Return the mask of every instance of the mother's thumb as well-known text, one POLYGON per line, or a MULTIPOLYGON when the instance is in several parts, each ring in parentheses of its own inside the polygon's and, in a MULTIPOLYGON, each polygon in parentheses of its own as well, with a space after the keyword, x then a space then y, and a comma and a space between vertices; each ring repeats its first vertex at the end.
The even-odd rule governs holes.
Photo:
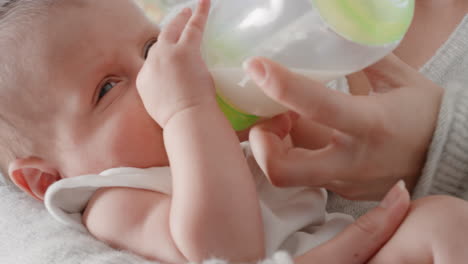
POLYGON ((352 224, 344 231, 332 240, 295 259, 295 264, 306 263, 318 263, 341 264, 341 263, 354 264, 366 263, 391 237, 404 219, 409 208, 410 202, 409 194, 405 188, 402 180, 389 192, 380 205, 372 210, 352 224))

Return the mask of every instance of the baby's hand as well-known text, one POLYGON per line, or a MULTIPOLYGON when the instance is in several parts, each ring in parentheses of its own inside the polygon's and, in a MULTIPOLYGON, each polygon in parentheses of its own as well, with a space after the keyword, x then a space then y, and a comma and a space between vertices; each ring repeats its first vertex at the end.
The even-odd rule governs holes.
POLYGON ((147 111, 156 122, 163 128, 173 116, 187 109, 194 108, 207 104, 216 105, 215 89, 213 81, 202 58, 200 48, 210 7, 210 0, 201 0, 194 15, 190 9, 185 9, 170 23, 162 31, 157 42, 150 51, 146 62, 141 70, 137 79, 137 88, 147 111))

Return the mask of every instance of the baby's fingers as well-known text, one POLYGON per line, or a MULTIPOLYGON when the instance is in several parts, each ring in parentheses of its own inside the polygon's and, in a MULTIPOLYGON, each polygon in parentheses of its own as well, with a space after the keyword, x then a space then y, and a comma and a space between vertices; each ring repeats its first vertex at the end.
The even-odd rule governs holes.
POLYGON ((197 9, 185 28, 184 32, 182 34, 181 38, 181 42, 189 43, 190 45, 194 45, 198 47, 201 43, 203 35, 208 18, 211 5, 211 0, 199 0, 199 3, 197 9))
POLYGON ((192 10, 189 8, 185 8, 169 23, 165 26, 160 35, 158 39, 158 42, 162 43, 166 42, 170 44, 173 44, 178 42, 185 27, 186 27, 187 23, 192 15, 192 10))

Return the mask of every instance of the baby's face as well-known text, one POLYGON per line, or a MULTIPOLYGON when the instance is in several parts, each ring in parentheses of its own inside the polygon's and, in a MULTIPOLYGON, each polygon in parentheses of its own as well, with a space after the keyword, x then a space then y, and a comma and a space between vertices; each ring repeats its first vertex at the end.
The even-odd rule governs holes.
POLYGON ((53 117, 50 122, 54 136, 53 140, 58 147, 50 150, 50 161, 65 178, 90 173, 97 173, 109 168, 125 166, 138 167, 167 166, 168 162, 163 143, 162 130, 147 113, 140 98, 135 85, 138 72, 144 63, 146 51, 156 39, 159 32, 157 26, 151 23, 131 0, 81 0, 72 5, 52 11, 49 15, 46 32, 43 39, 47 50, 47 68, 50 74, 47 82, 41 84, 43 92, 48 96, 47 104, 55 104, 54 113, 46 113, 53 117))

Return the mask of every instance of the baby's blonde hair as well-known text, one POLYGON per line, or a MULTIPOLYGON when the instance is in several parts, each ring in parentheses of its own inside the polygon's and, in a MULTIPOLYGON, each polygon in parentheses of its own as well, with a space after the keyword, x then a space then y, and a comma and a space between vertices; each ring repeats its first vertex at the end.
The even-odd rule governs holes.
POLYGON ((32 154, 32 139, 30 135, 21 129, 23 122, 28 122, 22 119, 19 113, 15 113, 10 110, 12 104, 20 104, 25 102, 18 101, 18 90, 23 88, 22 86, 24 75, 23 70, 25 66, 23 59, 18 57, 19 49, 23 40, 27 39, 27 33, 34 23, 35 19, 42 17, 46 14, 49 5, 59 0, 0 0, 0 107, 0 172, 8 179, 6 175, 9 163, 19 157, 27 156, 32 154))

